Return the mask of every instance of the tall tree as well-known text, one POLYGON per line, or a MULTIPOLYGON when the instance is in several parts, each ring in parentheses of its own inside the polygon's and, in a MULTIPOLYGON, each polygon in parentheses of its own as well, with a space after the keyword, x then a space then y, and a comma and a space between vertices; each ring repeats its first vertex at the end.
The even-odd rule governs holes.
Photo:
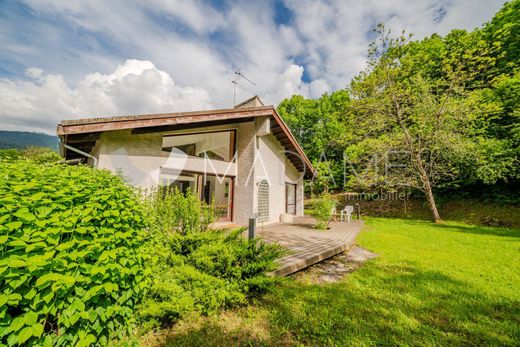
MULTIPOLYGON (((392 186, 398 184, 415 187, 423 192, 428 202, 434 222, 441 222, 433 190, 439 182, 455 179, 459 173, 460 163, 469 153, 474 144, 466 131, 466 127, 474 120, 474 115, 470 110, 467 103, 463 101, 466 94, 464 87, 466 81, 463 76, 456 74, 448 66, 444 71, 448 78, 434 80, 414 68, 414 64, 408 64, 406 60, 409 52, 408 38, 400 36, 393 39, 381 24, 377 29, 378 39, 371 44, 369 52, 369 67, 351 83, 351 92, 355 101, 353 104, 360 121, 371 134, 369 141, 362 141, 356 145, 365 148, 364 154, 374 154, 385 157, 385 170, 378 175, 366 170, 370 177, 383 185, 392 186), (396 157, 393 163, 389 160, 392 155, 396 157)), ((362 181, 364 176, 358 176, 362 181)))

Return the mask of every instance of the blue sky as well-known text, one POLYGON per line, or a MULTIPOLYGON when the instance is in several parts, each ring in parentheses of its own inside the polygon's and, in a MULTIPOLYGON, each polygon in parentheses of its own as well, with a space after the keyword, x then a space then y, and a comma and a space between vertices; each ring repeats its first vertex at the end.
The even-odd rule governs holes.
POLYGON ((26 0, 20 1, 0 0, 0 129, 53 132, 59 120, 80 117, 159 112, 231 107, 233 103, 233 89, 230 80, 237 69, 254 81, 255 85, 242 81, 244 88, 238 91, 238 100, 257 93, 266 103, 275 104, 294 94, 313 97, 345 87, 353 76, 364 68, 371 31, 379 21, 398 32, 404 29, 418 39, 436 33, 443 35, 455 28, 472 29, 491 19, 504 2, 493 0, 363 0, 327 1, 323 0, 251 1, 196 1, 180 0, 122 1, 26 0))

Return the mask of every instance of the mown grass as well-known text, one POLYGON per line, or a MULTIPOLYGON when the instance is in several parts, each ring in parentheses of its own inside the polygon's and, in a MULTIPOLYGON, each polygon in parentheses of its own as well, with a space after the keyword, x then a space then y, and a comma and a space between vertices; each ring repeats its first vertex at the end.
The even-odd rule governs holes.
POLYGON ((368 219, 366 229, 358 238, 358 244, 380 255, 377 259, 368 262, 364 267, 337 283, 318 285, 288 278, 272 293, 246 307, 231 310, 207 317, 194 316, 167 330, 142 338, 142 343, 148 345, 186 346, 197 345, 225 346, 234 345, 410 345, 498 345, 511 346, 520 344, 520 230, 479 227, 457 223, 434 224, 427 222, 396 219, 368 219))

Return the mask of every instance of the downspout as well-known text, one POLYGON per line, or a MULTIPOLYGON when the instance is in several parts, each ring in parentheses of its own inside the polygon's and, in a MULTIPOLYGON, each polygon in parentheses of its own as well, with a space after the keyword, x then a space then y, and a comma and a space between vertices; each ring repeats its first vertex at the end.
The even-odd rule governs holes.
POLYGON ((72 151, 82 155, 93 160, 93 168, 96 169, 97 167, 97 165, 98 159, 90 154, 89 154, 71 146, 66 144, 62 142, 62 146, 72 151))

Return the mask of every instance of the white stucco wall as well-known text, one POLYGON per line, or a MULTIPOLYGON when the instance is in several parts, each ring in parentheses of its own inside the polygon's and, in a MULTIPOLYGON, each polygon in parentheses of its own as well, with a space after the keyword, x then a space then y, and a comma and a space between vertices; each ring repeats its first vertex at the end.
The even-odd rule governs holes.
MULTIPOLYGON (((269 182, 270 188, 269 202, 270 208, 269 223, 280 222, 280 215, 286 212, 286 183, 292 183, 297 185, 296 190, 296 215, 303 215, 303 181, 301 175, 287 158, 285 153, 285 149, 276 138, 270 133, 263 136, 258 136, 258 143, 255 164, 255 183, 256 181, 254 205, 256 213, 258 206, 258 183, 265 178, 269 182)), ((257 121, 257 128, 261 133, 266 128, 262 126, 261 121, 257 121)))
MULTIPOLYGON (((258 145, 255 166, 255 174, 256 190, 258 190, 258 185, 261 180, 266 179, 269 184, 269 219, 268 223, 280 222, 280 215, 285 212, 285 162, 283 152, 283 148, 272 134, 258 137, 258 145)), ((257 208, 258 202, 257 198, 258 194, 255 194, 255 207, 257 208)))

